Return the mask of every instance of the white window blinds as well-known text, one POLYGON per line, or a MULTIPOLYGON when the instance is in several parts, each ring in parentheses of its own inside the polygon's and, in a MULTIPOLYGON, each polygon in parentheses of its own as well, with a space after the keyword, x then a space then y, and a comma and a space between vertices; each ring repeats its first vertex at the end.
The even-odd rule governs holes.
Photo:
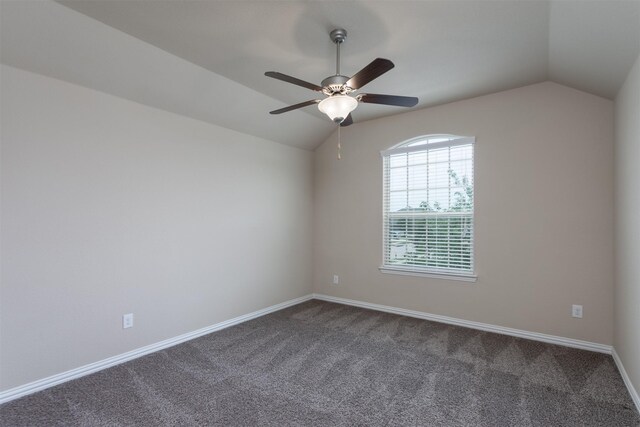
POLYGON ((412 139, 381 153, 383 158, 383 269, 401 272, 428 273, 443 275, 472 276, 474 271, 474 240, 473 176, 474 138, 448 135, 431 135, 412 139))

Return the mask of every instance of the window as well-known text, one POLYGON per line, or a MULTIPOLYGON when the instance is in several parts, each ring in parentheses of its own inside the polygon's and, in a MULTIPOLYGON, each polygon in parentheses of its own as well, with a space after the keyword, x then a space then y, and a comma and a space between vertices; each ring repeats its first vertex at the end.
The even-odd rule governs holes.
POLYGON ((474 281, 474 245, 473 234, 474 210, 473 163, 475 138, 449 135, 429 135, 409 140, 381 153, 383 158, 383 261, 381 272, 420 275, 474 281))

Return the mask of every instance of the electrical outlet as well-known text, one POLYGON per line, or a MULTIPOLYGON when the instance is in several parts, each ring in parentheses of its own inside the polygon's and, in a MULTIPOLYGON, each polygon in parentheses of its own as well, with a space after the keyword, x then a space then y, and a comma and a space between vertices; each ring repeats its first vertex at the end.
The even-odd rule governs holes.
POLYGON ((582 318, 583 316, 583 306, 581 305, 572 305, 572 317, 577 318, 582 318))
POLYGON ((339 276, 337 275, 333 275, 333 285, 339 285, 339 276))
POLYGON ((129 328, 133 327, 133 322, 134 320, 133 313, 131 313, 123 315, 123 329, 129 328))

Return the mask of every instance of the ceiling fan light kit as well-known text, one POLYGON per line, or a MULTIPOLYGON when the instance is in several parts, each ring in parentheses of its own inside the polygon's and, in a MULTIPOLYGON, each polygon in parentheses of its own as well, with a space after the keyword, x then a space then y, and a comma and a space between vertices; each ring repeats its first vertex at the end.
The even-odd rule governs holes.
POLYGON ((269 112, 273 114, 279 114, 318 103, 318 109, 325 114, 333 121, 345 127, 353 123, 351 112, 355 110, 360 102, 395 106, 412 107, 418 103, 418 98, 401 96, 374 94, 353 94, 365 85, 393 68, 394 64, 389 59, 377 58, 350 78, 340 74, 340 45, 346 40, 347 32, 343 29, 334 29, 330 34, 331 39, 336 45, 336 74, 328 77, 322 81, 320 86, 278 72, 270 71, 265 73, 266 76, 297 85, 314 91, 323 93, 327 97, 321 100, 311 100, 269 112))
POLYGON ((342 123, 346 118, 358 105, 358 101, 354 98, 347 95, 339 95, 334 95, 324 99, 318 105, 318 109, 329 117, 333 121, 337 123, 342 123))

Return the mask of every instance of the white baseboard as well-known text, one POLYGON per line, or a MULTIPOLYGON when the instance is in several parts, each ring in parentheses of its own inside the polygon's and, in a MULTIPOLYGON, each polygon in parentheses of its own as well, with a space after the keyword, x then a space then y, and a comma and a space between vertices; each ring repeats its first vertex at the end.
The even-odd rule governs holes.
POLYGON ((240 316, 206 327, 159 342, 77 368, 4 391, 0 393, 0 404, 43 390, 68 381, 82 377, 87 375, 143 356, 219 330, 251 320, 312 299, 314 295, 308 295, 294 299, 278 304, 244 315, 240 316))
POLYGON ((522 330, 477 322, 450 317, 394 307, 348 299, 330 296, 322 294, 313 294, 314 299, 354 306, 364 308, 396 314, 454 325, 501 334, 570 347, 608 354, 612 354, 612 346, 586 341, 556 336, 522 330))
POLYGON ((612 352, 612 355, 618 369, 629 392, 638 412, 640 412, 640 396, 633 385, 622 363, 622 362, 614 348, 612 352))

